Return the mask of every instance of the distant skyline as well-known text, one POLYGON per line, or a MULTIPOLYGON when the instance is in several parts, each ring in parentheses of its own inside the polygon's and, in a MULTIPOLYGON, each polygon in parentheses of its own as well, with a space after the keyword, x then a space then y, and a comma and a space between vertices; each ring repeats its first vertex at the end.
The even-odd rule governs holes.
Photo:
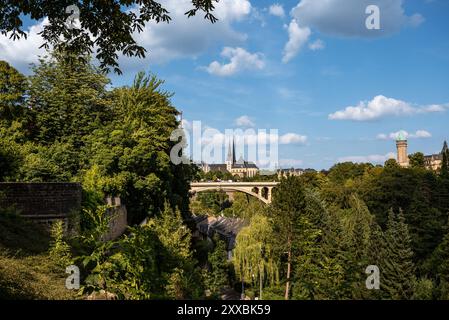
MULTIPOLYGON (((279 162, 284 167, 295 167, 325 169, 340 161, 349 161, 381 163, 396 154, 394 137, 400 132, 409 140, 408 149, 410 153, 419 151, 428 154, 439 153, 445 140, 449 140, 449 0, 298 0, 278 1, 220 0, 215 13, 219 20, 214 26, 199 16, 187 19, 184 13, 189 7, 190 0, 162 0, 174 20, 169 24, 149 24, 143 33, 136 35, 136 40, 148 50, 146 59, 120 58, 120 66, 125 75, 110 74, 113 86, 130 85, 137 71, 152 72, 165 81, 164 89, 176 93, 172 99, 174 106, 180 110, 187 122, 201 121, 203 125, 223 132, 231 128, 277 129, 284 142, 279 145, 279 162), (372 3, 380 8, 381 30, 368 30, 365 26, 365 8, 372 3)), ((27 20, 29 38, 14 42, 0 35, 0 60, 5 60, 25 74, 30 74, 29 63, 36 62, 38 55, 46 53, 39 48, 43 41, 37 34, 44 22, 27 20)))

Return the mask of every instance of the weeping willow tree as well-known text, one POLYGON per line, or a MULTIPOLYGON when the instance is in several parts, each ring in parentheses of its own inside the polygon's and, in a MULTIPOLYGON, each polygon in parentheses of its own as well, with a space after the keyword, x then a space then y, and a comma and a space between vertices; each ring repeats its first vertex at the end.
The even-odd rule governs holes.
POLYGON ((237 275, 242 282, 250 282, 255 287, 259 286, 259 299, 262 299, 262 290, 264 286, 276 284, 279 282, 279 278, 278 267, 274 255, 273 248, 271 242, 273 238, 273 231, 269 219, 261 215, 256 215, 252 217, 249 225, 241 230, 236 239, 236 246, 234 252, 233 262, 237 275))

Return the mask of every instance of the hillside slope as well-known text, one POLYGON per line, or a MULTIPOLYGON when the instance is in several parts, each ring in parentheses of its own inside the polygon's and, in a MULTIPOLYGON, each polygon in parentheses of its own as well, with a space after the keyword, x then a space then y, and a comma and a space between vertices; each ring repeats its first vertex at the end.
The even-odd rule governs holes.
POLYGON ((65 279, 67 275, 51 261, 48 252, 50 239, 49 234, 39 226, 22 218, 9 210, 0 209, 0 300, 5 299, 72 299, 76 298, 75 292, 65 289, 65 279))

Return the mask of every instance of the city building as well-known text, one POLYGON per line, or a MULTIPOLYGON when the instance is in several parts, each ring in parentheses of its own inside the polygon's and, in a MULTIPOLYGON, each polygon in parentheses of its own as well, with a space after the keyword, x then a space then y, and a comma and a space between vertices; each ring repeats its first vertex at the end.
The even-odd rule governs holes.
POLYGON ((235 176, 244 177, 252 177, 256 176, 259 172, 259 168, 257 167, 255 163, 246 161, 240 156, 239 160, 236 161, 235 152, 235 145, 233 140, 232 149, 229 145, 227 159, 224 164, 209 164, 203 163, 201 166, 202 170, 206 173, 213 171, 228 172, 235 176))
POLYGON ((400 133, 397 138, 396 140, 397 156, 397 163, 402 167, 408 167, 409 165, 409 161, 407 149, 408 146, 407 141, 402 133, 400 133))
POLYGON ((426 167, 427 168, 433 170, 438 170, 441 168, 443 159, 443 154, 448 151, 448 146, 446 141, 444 141, 443 147, 440 153, 438 154, 426 155, 424 158, 424 163, 426 167))
POLYGON ((304 174, 305 170, 301 169, 290 168, 288 169, 279 169, 277 170, 277 174, 279 179, 284 177, 293 176, 299 176, 303 174, 304 174))
MULTIPOLYGON (((448 146, 446 141, 444 141, 443 146, 441 152, 437 154, 427 155, 424 156, 424 164, 427 169, 436 171, 440 169, 442 165, 443 158, 443 154, 448 151, 448 146)), ((409 167, 409 161, 407 148, 408 144, 404 136, 401 133, 396 140, 397 156, 397 160, 398 164, 402 167, 409 167)))

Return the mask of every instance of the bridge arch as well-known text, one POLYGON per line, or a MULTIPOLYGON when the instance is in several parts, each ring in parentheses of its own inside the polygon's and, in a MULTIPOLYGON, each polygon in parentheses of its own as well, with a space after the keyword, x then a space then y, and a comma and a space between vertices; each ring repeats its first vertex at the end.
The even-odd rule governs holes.
POLYGON ((195 182, 191 183, 191 184, 191 192, 194 193, 212 190, 223 191, 237 191, 245 193, 254 197, 266 204, 270 204, 272 196, 272 190, 279 182, 195 182))
POLYGON ((194 190, 192 190, 192 192, 197 193, 201 192, 214 190, 215 191, 237 191, 245 193, 254 197, 258 199, 266 204, 267 204, 271 203, 266 199, 264 198, 260 195, 251 191, 252 190, 247 190, 247 188, 242 188, 236 187, 230 188, 210 187, 206 187, 202 188, 197 188, 194 190))

